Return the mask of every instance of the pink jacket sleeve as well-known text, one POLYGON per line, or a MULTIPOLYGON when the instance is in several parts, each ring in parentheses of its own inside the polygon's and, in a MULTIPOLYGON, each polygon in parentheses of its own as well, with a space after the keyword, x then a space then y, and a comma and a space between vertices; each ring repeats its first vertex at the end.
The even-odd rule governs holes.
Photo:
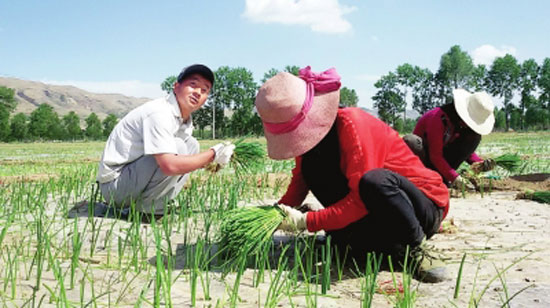
POLYGON ((444 178, 447 182, 453 182, 458 175, 458 174, 447 162, 444 158, 443 153, 443 141, 445 128, 438 114, 436 113, 428 120, 425 132, 427 136, 427 140, 429 151, 429 156, 430 160, 434 166, 444 178))

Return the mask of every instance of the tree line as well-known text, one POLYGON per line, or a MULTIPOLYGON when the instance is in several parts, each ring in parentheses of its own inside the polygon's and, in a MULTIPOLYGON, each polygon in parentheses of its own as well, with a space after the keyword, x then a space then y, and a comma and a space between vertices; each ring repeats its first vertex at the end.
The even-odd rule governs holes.
MULTIPOLYGON (((470 91, 486 91, 503 102, 503 107, 495 109, 495 129, 508 130, 548 129, 550 125, 550 58, 546 58, 540 65, 532 58, 520 63, 510 54, 495 59, 491 65, 474 65, 471 57, 456 44, 447 52, 441 56, 439 69, 434 73, 427 69, 407 63, 400 65, 394 70, 381 77, 375 84, 377 91, 372 98, 380 118, 401 132, 411 132, 417 119, 408 119, 406 112, 408 106, 421 114, 435 107, 452 102, 452 89, 463 88, 470 91)), ((204 106, 193 114, 193 121, 197 129, 196 135, 201 138, 221 138, 263 134, 261 121, 254 108, 254 99, 260 85, 281 71, 274 68, 265 73, 259 84, 255 82, 251 71, 243 67, 222 66, 214 72, 216 81, 204 106)), ((119 120, 111 113, 102 121, 94 112, 84 119, 85 127, 80 126, 81 121, 77 114, 73 111, 61 117, 46 103, 40 105, 28 116, 20 112, 11 116, 16 106, 13 89, 0 86, 0 141, 47 140, 105 139, 119 120)), ((342 86, 340 98, 342 106, 357 106, 359 100, 355 90, 342 86)), ((169 94, 177 76, 168 76, 159 86, 169 94)), ((287 65, 283 71, 298 75, 299 66, 287 65)))
MULTIPOLYGON (((256 93, 260 85, 254 81, 252 72, 242 67, 233 68, 224 66, 214 72, 216 81, 207 101, 203 107, 193 114, 193 122, 197 129, 196 135, 203 138, 215 137, 220 138, 253 135, 259 136, 263 134, 261 121, 254 108, 254 101, 256 93)), ((18 113, 10 117, 16 106, 13 89, 0 86, 0 141, 49 140, 106 139, 116 124, 119 118, 110 113, 102 122, 94 112, 84 119, 85 127, 81 129, 80 118, 73 110, 61 118, 50 105, 45 103, 40 105, 28 116, 22 113, 18 113)), ((342 104, 349 106, 357 106, 358 98, 355 90, 343 87, 341 95, 342 104)), ((161 89, 170 93, 177 76, 169 76, 161 84, 161 89)), ((273 68, 264 74, 261 83, 278 73, 278 70, 273 68)), ((299 66, 286 66, 284 71, 298 75, 299 66)))
POLYGON ((84 119, 85 129, 81 128, 80 118, 73 110, 61 118, 50 104, 42 103, 29 115, 22 113, 17 113, 10 118, 10 114, 15 110, 16 102, 13 89, 0 86, 0 141, 6 142, 15 141, 50 140, 78 140, 82 139, 99 140, 106 138, 110 133, 118 121, 117 117, 113 114, 109 114, 102 122, 94 112, 84 119))
MULTIPOLYGON (((260 86, 268 79, 280 72, 280 70, 273 68, 264 74, 259 84, 255 82, 251 71, 243 67, 232 68, 227 66, 222 66, 214 72, 215 82, 208 99, 204 106, 193 114, 193 122, 198 130, 198 136, 202 138, 213 136, 218 138, 244 136, 249 135, 261 136, 263 132, 262 123, 254 107, 255 96, 260 86)), ((359 99, 354 89, 342 87, 341 92, 341 104, 345 106, 357 106, 359 99)), ((176 80, 177 76, 168 76, 161 85, 161 88, 168 93, 172 91, 173 84, 176 80)), ((283 71, 298 75, 299 66, 287 65, 283 71)))
POLYGON ((498 99, 502 100, 502 108, 495 108, 495 129, 507 131, 511 129, 516 130, 532 130, 547 129, 550 125, 550 58, 545 58, 540 66, 534 59, 529 59, 520 64, 514 56, 509 54, 495 59, 491 65, 474 65, 471 57, 457 45, 441 56, 438 70, 434 73, 427 69, 405 63, 380 78, 375 84, 377 91, 372 98, 380 118, 399 130, 411 131, 415 121, 406 118, 407 105, 422 115, 430 109, 452 102, 452 90, 456 88, 463 88, 470 91, 485 91, 498 99))

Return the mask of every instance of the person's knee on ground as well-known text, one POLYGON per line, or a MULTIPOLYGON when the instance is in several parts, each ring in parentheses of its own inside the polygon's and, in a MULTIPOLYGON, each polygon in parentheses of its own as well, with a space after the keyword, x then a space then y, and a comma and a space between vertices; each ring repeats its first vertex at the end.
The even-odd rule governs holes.
POLYGON ((404 141, 411 150, 416 156, 420 158, 424 165, 426 165, 426 158, 427 160, 425 146, 421 137, 418 136, 413 134, 408 134, 403 137, 404 141))

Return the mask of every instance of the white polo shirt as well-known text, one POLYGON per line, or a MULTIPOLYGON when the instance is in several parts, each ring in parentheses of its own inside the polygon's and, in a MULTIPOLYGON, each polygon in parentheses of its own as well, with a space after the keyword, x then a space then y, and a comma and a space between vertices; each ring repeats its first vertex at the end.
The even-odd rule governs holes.
POLYGON ((148 102, 131 111, 115 126, 108 139, 99 165, 97 180, 101 183, 109 182, 117 178, 125 165, 134 161, 145 155, 168 153, 177 154, 176 137, 186 140, 192 135, 193 128, 191 116, 184 124, 176 98, 173 92, 165 97, 148 102))

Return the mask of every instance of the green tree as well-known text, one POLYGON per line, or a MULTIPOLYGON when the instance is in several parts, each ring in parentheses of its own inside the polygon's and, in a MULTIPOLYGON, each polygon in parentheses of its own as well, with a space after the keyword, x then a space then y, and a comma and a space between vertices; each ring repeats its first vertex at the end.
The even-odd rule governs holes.
POLYGON ((396 72, 398 83, 403 94, 404 107, 403 110, 403 120, 406 121, 407 100, 409 91, 414 91, 415 85, 417 85, 422 79, 423 70, 417 66, 413 66, 410 64, 406 63, 397 67, 396 72))
POLYGON ((264 73, 264 75, 261 81, 262 84, 266 82, 266 81, 274 76, 279 73, 279 70, 275 69, 276 68, 271 68, 268 72, 264 73))
POLYGON ((5 111, 9 113, 13 112, 15 109, 17 105, 17 101, 16 101, 14 96, 15 92, 14 89, 9 88, 2 86, 0 86, 0 105, 5 107, 5 111))
POLYGON ((71 140, 75 140, 80 138, 81 136, 80 118, 78 116, 74 111, 71 111, 62 118, 63 125, 66 135, 67 138, 71 140))
POLYGON ((252 73, 245 68, 239 67, 236 68, 222 67, 216 71, 217 81, 211 97, 212 101, 227 108, 232 108, 232 113, 231 118, 226 120, 226 128, 234 135, 240 136, 254 133, 250 126, 252 118, 254 114, 254 102, 255 96, 258 86, 254 81, 252 73))
POLYGON ((521 97, 519 109, 520 113, 520 128, 525 129, 527 125, 526 124, 524 118, 526 110, 532 105, 536 105, 537 101, 533 93, 535 91, 538 81, 539 69, 538 65, 534 59, 529 59, 524 61, 521 67, 519 82, 519 87, 521 91, 521 97))
POLYGON ((172 75, 167 77, 166 77, 164 81, 161 84, 161 89, 167 93, 169 93, 168 94, 172 92, 174 84, 177 80, 177 76, 172 75))
POLYGON ((220 67, 214 72, 216 81, 212 89, 208 100, 205 105, 211 112, 211 117, 212 138, 222 137, 227 125, 227 118, 224 113, 225 110, 230 107, 232 101, 230 100, 229 89, 233 87, 232 81, 227 80, 232 78, 230 77, 232 68, 225 66, 220 67))
POLYGON ((495 120, 494 129, 502 131, 506 129, 506 113, 504 110, 504 108, 498 109, 500 108, 495 108, 494 111, 495 120))
POLYGON ((405 103, 403 99, 403 95, 398 87, 398 78, 392 71, 388 75, 384 75, 373 85, 378 89, 376 93, 372 98, 374 102, 374 107, 378 109, 378 117, 385 122, 394 127, 396 121, 399 117, 399 115, 403 110, 405 103))
POLYGON ((485 83, 487 78, 488 70, 487 72, 487 67, 484 65, 480 64, 473 69, 471 77, 469 80, 469 88, 473 90, 474 91, 483 91, 487 88, 485 83))
POLYGON ((512 101, 514 92, 518 87, 521 68, 518 64, 516 58, 508 54, 502 57, 495 59, 488 73, 487 83, 489 92, 494 96, 497 96, 503 98, 506 124, 506 130, 510 129, 510 119, 509 115, 513 108, 512 101))
POLYGON ((354 89, 349 89, 346 87, 342 87, 340 90, 340 105, 342 105, 348 107, 357 107, 357 106, 359 99, 354 89))
POLYGON ((412 108, 422 115, 426 112, 434 108, 443 104, 443 101, 440 96, 438 89, 440 89, 439 83, 438 83, 434 74, 428 69, 421 69, 418 73, 418 77, 417 82, 413 88, 412 97, 413 97, 412 108))
POLYGON ((92 112, 85 120, 86 124, 85 135, 91 139, 96 140, 101 139, 101 138, 103 134, 101 122, 97 115, 96 114, 92 112))
POLYGON ((212 104, 210 101, 210 97, 205 104, 200 109, 193 113, 193 124, 198 127, 201 139, 202 138, 204 138, 204 131, 206 127, 211 125, 212 123, 212 104))
POLYGON ((522 117, 521 110, 517 107, 515 106, 514 105, 510 111, 510 128, 511 128, 516 131, 521 129, 521 125, 522 117))
POLYGON ((10 136, 10 113, 8 110, 7 106, 0 104, 0 141, 8 141, 8 140, 10 136))
POLYGON ((539 105, 533 104, 528 107, 525 113, 525 121, 529 129, 539 129, 546 130, 550 125, 550 113, 548 109, 544 108, 539 105))
POLYGON ((113 114, 108 114, 108 116, 104 119, 102 123, 103 127, 103 136, 107 138, 110 134, 114 128, 118 121, 118 118, 113 114))
POLYGON ((30 114, 29 129, 30 134, 32 138, 48 139, 50 140, 55 139, 59 136, 60 132, 60 126, 58 114, 54 111, 53 107, 46 103, 42 103, 30 114))
POLYGON ((442 94, 445 96, 448 102, 452 97, 452 90, 458 88, 468 88, 470 78, 471 78, 474 67, 471 57, 466 52, 461 50, 460 46, 454 44, 447 53, 443 54, 440 60, 440 66, 437 75, 444 86, 442 94))
POLYGON ((299 74, 300 67, 295 65, 288 65, 286 66, 284 71, 292 74, 296 76, 300 75, 299 74))
POLYGON ((547 110, 550 109, 550 58, 545 58, 542 65, 541 65, 538 82, 538 86, 541 92, 540 97, 539 95, 539 100, 544 106, 547 110))
POLYGON ((23 113, 17 113, 11 120, 11 125, 10 129, 11 135, 11 139, 20 141, 25 140, 28 136, 28 123, 27 125, 28 117, 23 113))

